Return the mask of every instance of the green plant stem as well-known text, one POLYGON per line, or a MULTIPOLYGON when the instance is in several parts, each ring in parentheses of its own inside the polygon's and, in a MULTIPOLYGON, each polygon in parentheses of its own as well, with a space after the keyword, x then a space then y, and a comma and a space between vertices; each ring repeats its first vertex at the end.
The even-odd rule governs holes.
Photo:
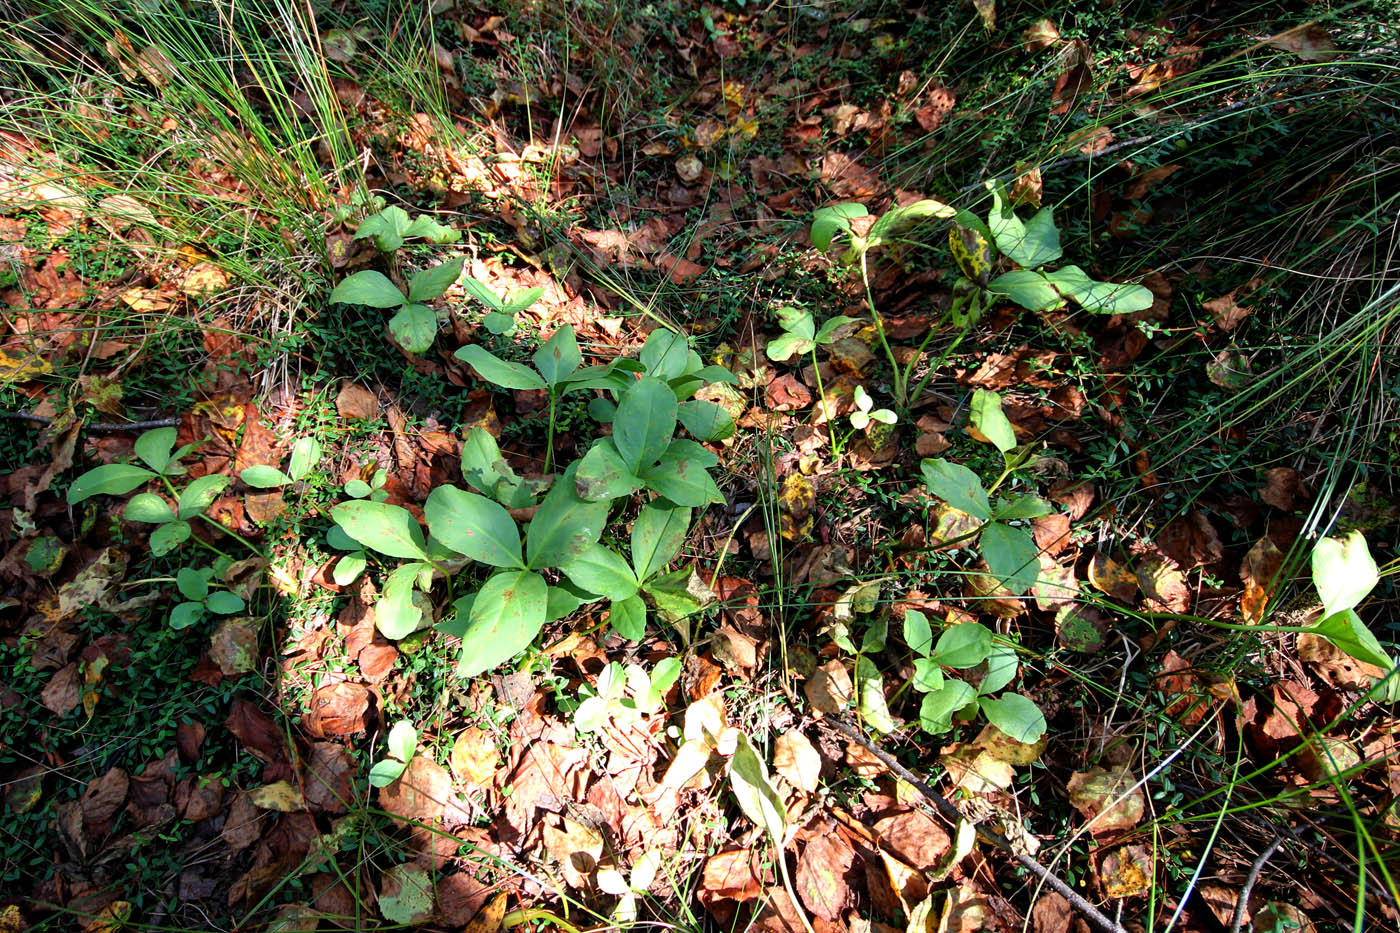
POLYGON ((837 435, 834 425, 834 418, 828 402, 820 372, 820 366, 816 351, 817 345, 814 340, 810 353, 812 359, 815 376, 817 382, 822 414, 826 418, 826 422, 833 446, 833 458, 839 461, 843 444, 837 435))
POLYGON ((880 344, 890 365, 894 382, 894 395, 901 414, 907 414, 908 401, 905 391, 904 374, 897 362, 885 334, 882 319, 875 305, 868 273, 867 251, 861 250, 861 272, 867 303, 872 315, 880 344))
POLYGON ((553 913, 543 909, 518 909, 505 914, 501 922, 501 928, 506 929, 512 929, 534 921, 543 920, 568 933, 581 933, 577 927, 563 920, 553 913))
POLYGON ((549 404, 546 454, 544 472, 547 473, 551 472, 554 449, 555 419, 557 398, 553 385, 549 389, 549 404))

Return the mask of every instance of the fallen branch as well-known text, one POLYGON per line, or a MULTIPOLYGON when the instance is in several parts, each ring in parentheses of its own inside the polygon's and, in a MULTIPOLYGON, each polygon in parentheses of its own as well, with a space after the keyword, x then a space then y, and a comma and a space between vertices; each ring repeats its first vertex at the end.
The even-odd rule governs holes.
MULTIPOLYGON (((84 425, 83 429, 92 433, 118 433, 132 431, 142 431, 155 428, 178 426, 178 417, 126 423, 93 423, 84 425)), ((54 419, 29 413, 0 411, 0 419, 7 419, 23 421, 46 425, 51 424, 54 419)))
MULTIPOLYGON (((1011 857, 1019 864, 1064 898, 1097 928, 1105 933, 1127 933, 1124 927, 1104 914, 1061 879, 1028 855, 1018 853, 1005 836, 989 826, 974 824, 979 835, 1011 857)), ((940 812, 955 823, 967 819, 958 808, 888 753, 871 742, 856 727, 837 717, 828 717, 827 721, 838 731, 874 755, 895 774, 915 788, 940 812)))

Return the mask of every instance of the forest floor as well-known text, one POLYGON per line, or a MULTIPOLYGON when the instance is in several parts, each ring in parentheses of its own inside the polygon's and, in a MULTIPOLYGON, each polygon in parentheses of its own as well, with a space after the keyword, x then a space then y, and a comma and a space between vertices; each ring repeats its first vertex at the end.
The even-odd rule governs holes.
POLYGON ((287 4, 271 1, 0 3, 0 257, 0 930, 661 930, 868 933, 1400 929, 1400 721, 1395 718, 1400 452, 1396 270, 1400 112, 1394 7, 1067 2, 1048 9, 1020 3, 577 3, 287 4))

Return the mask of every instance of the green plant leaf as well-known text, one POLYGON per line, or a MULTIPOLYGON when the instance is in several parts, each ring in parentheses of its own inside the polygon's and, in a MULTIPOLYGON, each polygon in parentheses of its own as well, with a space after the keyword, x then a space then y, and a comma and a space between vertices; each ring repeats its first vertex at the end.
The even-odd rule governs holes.
POLYGON ((636 595, 640 584, 631 567, 623 557, 601 544, 594 543, 575 558, 560 565, 560 570, 578 587, 590 593, 597 594, 615 602, 621 601, 636 595))
POLYGON ((746 735, 740 734, 729 768, 731 786, 741 809, 747 818, 765 832, 773 843, 780 848, 786 843, 786 809, 781 798, 773 786, 766 767, 754 749, 746 735))
POLYGON ((172 611, 169 622, 171 629, 181 630, 199 622, 205 616, 205 608, 202 602, 188 601, 177 604, 172 611))
POLYGON ((98 494, 115 495, 125 495, 159 474, 150 470, 127 464, 108 464, 90 470, 78 477, 68 489, 67 500, 71 506, 98 494))
POLYGON ((423 613, 412 597, 418 574, 428 565, 418 562, 400 565, 385 579, 380 600, 376 605, 375 620, 377 628, 384 637, 391 640, 398 640, 406 637, 420 628, 423 622, 423 613))
POLYGON ((390 206, 375 214, 365 218, 357 229, 354 238, 359 239, 369 237, 373 239, 377 248, 385 252, 392 252, 403 246, 403 239, 410 225, 409 214, 398 206, 390 206))
POLYGON ((572 465, 555 482, 541 503, 528 527, 526 535, 527 566, 536 570, 559 566, 577 557, 599 539, 609 511, 610 502, 592 502, 582 499, 577 492, 576 475, 577 465, 572 465))
POLYGON ((678 406, 673 392, 666 383, 655 377, 647 376, 637 381, 622 394, 613 421, 613 441, 627 471, 640 476, 642 469, 655 463, 666 450, 675 430, 678 406))
POLYGON ((1013 595, 1020 595, 1034 584, 1039 575, 1039 550, 1029 529, 1009 526, 1000 522, 991 522, 982 529, 980 540, 981 553, 992 575, 1013 595))
POLYGON ((309 436, 299 438, 293 445, 287 473, 293 481, 303 480, 319 463, 323 454, 322 446, 316 438, 309 436))
POLYGON ((129 521, 156 524, 161 524, 175 519, 176 515, 167 502, 158 495, 151 493, 139 493, 129 500, 123 512, 125 519, 129 521))
POLYGON ((508 300, 501 305, 503 311, 512 316, 519 312, 527 309, 537 302, 546 290, 543 286, 536 286, 521 290, 511 294, 508 300))
POLYGON ((580 461, 576 473, 577 491, 580 497, 588 501, 610 502, 614 498, 629 495, 643 484, 641 479, 633 475, 628 469, 611 438, 601 438, 580 461))
POLYGON ((725 499, 707 470, 715 463, 715 456, 693 441, 679 440, 672 442, 656 465, 643 471, 641 477, 645 486, 679 506, 702 507, 712 503, 723 503, 725 499))
POLYGON ((434 489, 424 505, 424 514, 434 538, 448 547, 479 562, 502 568, 524 569, 519 531, 515 522, 505 508, 491 499, 444 484, 434 489))
POLYGON ((914 660, 914 675, 912 685, 916 691, 926 693, 941 690, 946 681, 941 668, 936 661, 926 657, 919 657, 914 660))
POLYGON ((1052 508, 1051 504, 1041 497, 1031 494, 1024 494, 999 500, 993 516, 996 521, 1025 520, 1037 518, 1051 513, 1052 508))
POLYGON ((485 314, 482 319, 482 323, 490 333, 500 336, 510 336, 514 334, 517 328, 514 314, 500 311, 492 311, 485 314))
POLYGON ((365 270, 353 274, 341 281, 332 292, 329 299, 330 303, 354 304, 383 309, 400 307, 407 301, 396 285, 386 276, 376 270, 365 270))
POLYGON ((971 668, 985 660, 992 649, 993 633, 983 624, 972 622, 963 622, 951 626, 943 631, 929 657, 941 665, 961 669, 971 668))
POLYGON ((426 305, 414 303, 404 306, 387 322, 390 332, 394 339, 406 352, 414 354, 423 353, 430 349, 436 337, 439 325, 436 313, 426 305))
POLYGON ((404 237, 420 237, 434 244, 447 244, 459 241, 461 236, 460 231, 439 223, 427 215, 418 215, 404 232, 404 237))
MULTIPOLYGON (((463 288, 466 293, 486 305, 494 311, 503 313, 507 313, 505 304, 491 287, 478 279, 469 276, 462 281, 463 288)), ((508 312, 513 324, 514 312, 508 312)))
POLYGON ((1004 453, 1017 446, 1013 427, 1003 411, 1001 398, 997 393, 984 389, 977 389, 973 394, 971 405, 971 423, 978 431, 1004 453))
POLYGON ((461 642, 461 658, 456 669, 457 677, 471 678, 499 666, 529 646, 544 624, 548 600, 548 584, 538 574, 528 571, 504 571, 489 578, 476 595, 461 642))
POLYGON ((914 609, 907 609, 904 616, 903 629, 905 642, 916 655, 927 656, 933 648, 933 642, 931 626, 927 618, 921 611, 914 609))
POLYGON ((1093 280, 1079 266, 1067 265, 1056 270, 1045 273, 1047 280, 1066 298, 1075 302, 1085 310, 1093 313, 1120 314, 1146 310, 1152 306, 1154 297, 1148 289, 1140 285, 1110 283, 1093 280))
POLYGON ((556 387, 579 368, 582 358, 573 327, 567 323, 557 329, 549 339, 537 349, 532 358, 535 367, 551 387, 556 387))
POLYGON ((504 388, 523 390, 535 390, 548 388, 547 384, 541 376, 522 364, 501 360, 480 346, 473 344, 460 348, 455 355, 469 364, 484 381, 504 388))
POLYGON ((190 537, 192 528, 187 522, 177 520, 163 524, 156 528, 150 536, 149 542, 152 553, 158 556, 163 556, 176 548, 190 537))
POLYGON ((461 274, 464 262, 464 258, 457 258, 418 272, 411 277, 408 284, 408 301, 413 302, 422 302, 441 297, 457 280, 461 274))
POLYGON ((377 902, 379 911, 388 923, 400 929, 422 929, 430 918, 433 910, 434 884, 427 870, 416 864, 408 862, 391 867, 385 874, 386 881, 392 878, 393 884, 385 884, 377 902))
POLYGON ((839 232, 851 233, 850 219, 868 216, 869 211, 861 203, 845 202, 820 208, 814 211, 809 237, 814 247, 824 252, 830 247, 833 237, 839 232))
POLYGON ((689 342, 684 334, 667 328, 657 328, 650 333, 639 354, 639 361, 644 368, 641 372, 664 381, 677 378, 685 373, 690 351, 689 342))
POLYGON ((1353 531, 1344 537, 1331 537, 1320 540, 1313 551, 1311 561, 1313 582, 1323 603, 1324 615, 1329 617, 1359 605, 1379 581, 1379 571, 1361 531, 1353 531))
POLYGON ((953 508, 979 519, 989 520, 992 514, 987 496, 977 475, 966 467, 941 458, 923 460, 921 464, 922 478, 931 493, 944 501, 953 508))
POLYGON ((862 655, 857 659, 855 680, 858 693, 858 710, 862 720, 871 728, 882 734, 893 732, 896 727, 890 715, 883 689, 883 679, 878 667, 868 655, 862 655))
POLYGON ((1060 259, 1062 253, 1058 231, 1054 225, 1052 209, 1047 206, 1038 211, 1029 222, 1023 223, 1007 201, 1003 187, 999 183, 991 182, 987 184, 993 196, 993 208, 988 217, 987 225, 999 251, 1023 268, 1032 269, 1060 259))
POLYGON ((173 427, 164 427, 144 432, 134 444, 134 451, 139 459, 146 463, 150 468, 158 473, 164 472, 171 459, 177 437, 177 429, 173 427))
POLYGON ((589 600, 577 593, 574 587, 570 586, 550 586, 547 594, 546 623, 562 619, 576 611, 589 600))
POLYGON ((884 241, 914 227, 932 220, 950 220, 956 216, 957 210, 948 205, 933 199, 923 199, 905 205, 891 208, 881 215, 870 228, 868 238, 872 246, 878 245, 884 241))
POLYGON ((183 519, 191 518, 205 511, 232 481, 231 477, 218 474, 211 474, 196 478, 180 494, 177 507, 178 516, 183 519))
POLYGON ((219 590, 209 594, 205 604, 208 610, 214 613, 222 615, 229 615, 241 612, 246 608, 245 601, 238 595, 227 590, 219 590))
POLYGON ((612 601, 609 608, 609 621, 611 626, 620 636, 631 641, 641 641, 645 636, 646 606, 640 596, 635 594, 625 599, 612 601))
POLYGON ((980 707, 990 723, 1010 738, 1018 742, 1030 744, 1039 740, 1047 731, 1047 724, 1043 713, 1033 701, 1019 694, 1012 693, 996 698, 981 698, 980 707))
POLYGON ((390 557, 421 560, 427 557, 423 532, 411 513, 399 506, 366 500, 356 500, 338 504, 330 510, 331 517, 349 536, 362 545, 390 557))
POLYGON ((716 602, 716 596, 693 569, 683 568, 646 581, 643 586, 644 592, 650 596, 654 605, 666 621, 679 621, 716 602))
POLYGON ((203 602, 209 593, 209 581, 207 573, 193 568, 186 567, 179 570, 176 576, 176 584, 179 591, 187 600, 203 602))
POLYGON ((1006 272, 991 280, 987 286, 988 291, 1008 298, 1025 309, 1035 312, 1051 310, 1063 306, 1063 299, 1042 273, 1033 270, 1023 269, 1006 272))
POLYGON ((645 581, 659 573, 680 553, 690 526, 693 511, 689 508, 676 506, 666 507, 655 501, 644 506, 634 522, 631 534, 631 556, 637 580, 645 581))
POLYGON ((291 483, 291 478, 277 468, 265 465, 255 465, 246 468, 239 473, 240 479, 248 486, 261 489, 282 487, 291 483))
POLYGON ((390 759, 384 759, 374 763, 369 772, 368 779, 371 786, 376 787, 385 787, 392 783, 400 777, 406 768, 406 762, 390 759))
POLYGON ((781 362, 787 360, 793 356, 808 352, 813 346, 813 341, 790 333, 784 333, 768 342, 765 351, 770 360, 781 362))
POLYGON ((944 684, 942 688, 925 695, 920 708, 920 724, 925 731, 934 734, 942 734, 952 729, 952 716, 976 698, 975 690, 963 680, 949 679, 944 684))
POLYGON ((1345 609, 1327 616, 1310 627, 1310 631, 1321 636, 1355 659, 1378 666, 1387 671, 1395 667, 1395 662, 1382 646, 1375 636, 1352 609, 1345 609))
POLYGON ((1009 685, 1015 679, 1019 666, 1019 660, 1014 646, 1001 642, 994 642, 985 660, 986 672, 977 688, 979 693, 985 695, 993 694, 1009 685))
POLYGON ((417 730, 410 721, 404 720, 395 724, 390 731, 387 740, 388 753, 405 764, 411 760, 416 750, 418 738, 417 730))
POLYGON ((363 551, 355 551, 340 557, 332 571, 332 579, 339 586, 347 586, 355 580, 365 569, 367 565, 367 560, 363 551))
POLYGON ((720 441, 735 434, 735 424, 733 419, 723 407, 713 402, 701 400, 689 400, 678 405, 678 418, 682 425, 698 440, 708 442, 720 441))

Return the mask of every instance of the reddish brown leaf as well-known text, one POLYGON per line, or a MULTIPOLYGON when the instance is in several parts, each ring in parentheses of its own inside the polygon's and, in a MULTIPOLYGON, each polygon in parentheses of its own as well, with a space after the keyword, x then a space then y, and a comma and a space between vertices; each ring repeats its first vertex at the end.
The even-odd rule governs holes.
POLYGON ((355 766, 345 748, 335 743, 319 742, 312 745, 311 754, 305 765, 304 786, 304 799, 307 807, 313 812, 336 814, 345 813, 352 796, 351 777, 355 766))
POLYGON ((200 750, 206 734, 205 726, 201 722, 195 721, 184 721, 177 728, 177 742, 181 754, 189 762, 197 761, 200 756, 200 750))
POLYGON ((1260 492, 1260 496, 1266 503, 1285 512, 1293 510, 1298 499, 1307 496, 1298 471, 1289 467, 1276 467, 1265 471, 1265 486, 1260 492))
POLYGON ((876 822, 874 829, 882 841, 892 852, 909 865, 921 870, 927 870, 933 867, 949 848, 950 839, 945 829, 932 817, 921 811, 909 811, 904 813, 886 817, 876 822))
POLYGON ((379 414, 379 401, 375 394, 349 381, 345 381, 336 399, 336 409, 341 418, 347 420, 363 420, 368 421, 377 419, 379 414))
POLYGON ((1109 835, 1132 828, 1141 820, 1145 809, 1145 797, 1141 787, 1134 787, 1135 779, 1126 766, 1111 769, 1093 768, 1086 772, 1072 774, 1068 786, 1070 803, 1091 823, 1090 830, 1094 836, 1109 835))
POLYGON ((81 680, 77 662, 70 662, 53 675, 42 691, 40 697, 42 705, 60 717, 70 712, 79 705, 81 698, 81 680))
POLYGON ((718 853, 707 860, 704 867, 700 889, 700 899, 708 905, 718 899, 741 901, 752 900, 760 895, 764 887, 773 882, 773 872, 764 865, 763 855, 747 849, 718 853))
POLYGON ((303 715, 303 722, 310 733, 316 737, 348 735, 360 732, 365 728, 370 693, 363 685, 342 681, 336 683, 326 684, 316 689, 312 696, 309 711, 303 715))
POLYGON ((89 783, 80 800, 84 820, 89 827, 97 827, 108 823, 126 800, 130 782, 128 773, 120 768, 112 768, 102 776, 89 783))
POLYGON ((799 897, 811 912, 829 921, 838 921, 851 894, 844 877, 854 861, 854 850, 844 836, 833 831, 817 835, 806 845, 798 862, 795 883, 799 897))
POLYGON ((242 851, 262 837, 264 821, 264 812, 251 802, 247 794, 240 792, 233 800, 221 834, 222 840, 235 852, 242 851))
POLYGON ((246 749, 263 761, 270 763, 285 760, 285 737, 270 717, 250 701, 240 699, 234 702, 224 726, 229 729, 246 749))
POLYGON ((1246 620, 1256 623, 1262 619, 1269 600, 1276 586, 1284 555, 1267 535, 1258 540, 1245 557, 1240 569, 1240 575, 1245 587, 1241 600, 1241 611, 1246 620))
POLYGON ((431 824, 443 817, 451 788, 451 780, 446 771, 425 753, 413 756, 400 778, 379 790, 379 804, 388 812, 404 820, 431 824))

